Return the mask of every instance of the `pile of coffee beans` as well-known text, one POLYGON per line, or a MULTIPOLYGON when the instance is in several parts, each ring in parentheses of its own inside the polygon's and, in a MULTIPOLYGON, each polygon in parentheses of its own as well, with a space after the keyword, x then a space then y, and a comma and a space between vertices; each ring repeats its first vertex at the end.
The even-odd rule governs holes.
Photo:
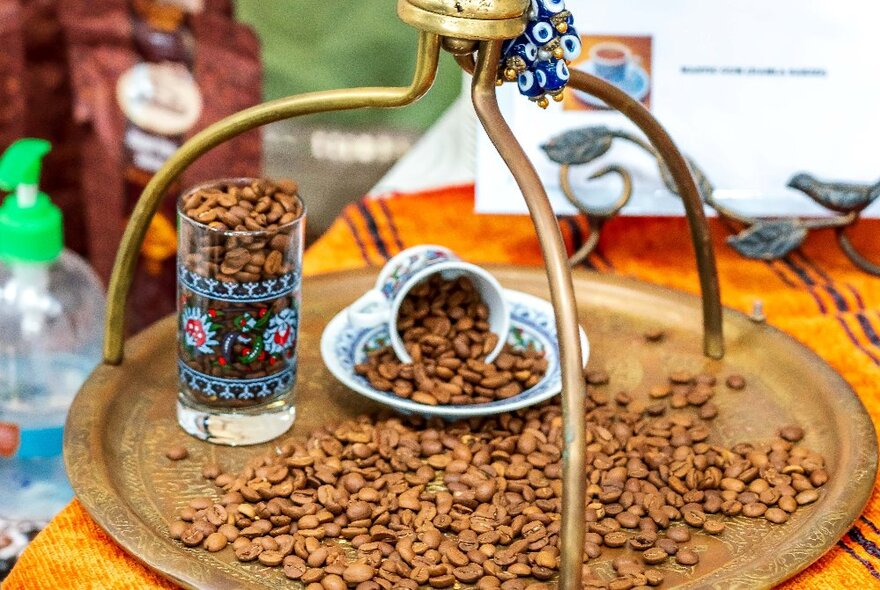
MULTIPOLYGON (((238 560, 282 568, 288 578, 302 582, 308 590, 367 590, 474 585, 479 589, 538 590, 550 588, 559 568, 559 540, 562 484, 563 420, 559 404, 549 403, 503 415, 453 423, 415 418, 372 419, 365 417, 315 431, 306 441, 293 440, 248 463, 239 473, 225 473, 218 465, 206 465, 203 475, 223 492, 219 497, 197 498, 184 507, 170 527, 170 535, 187 546, 213 551, 230 550, 238 560)), ((822 456, 798 444, 805 432, 795 424, 782 427, 777 438, 760 444, 743 442, 728 448, 713 440, 712 421, 718 410, 705 413, 716 393, 714 375, 675 372, 644 397, 625 392, 610 395, 606 372, 588 371, 586 455, 587 469, 586 539, 583 549, 585 587, 619 590, 657 586, 663 582, 662 564, 697 565, 702 547, 691 539, 695 533, 723 535, 727 518, 738 516, 784 524, 796 510, 817 500, 828 477, 822 456), (589 563, 613 548, 613 579, 595 573, 589 563)))
POLYGON ((196 190, 181 196, 180 209, 185 216, 216 231, 212 232, 187 231, 186 226, 181 227, 181 250, 185 252, 184 263, 186 268, 200 275, 226 282, 251 282, 274 278, 291 271, 290 262, 286 254, 291 244, 291 223, 301 217, 303 205, 298 195, 298 185, 292 180, 275 181, 257 179, 242 187, 236 184, 216 185, 196 190), (258 232, 252 235, 228 234, 223 232, 258 232))
POLYGON ((412 288, 401 304, 397 320, 397 328, 406 349, 412 359, 411 363, 401 363, 390 346, 370 352, 365 362, 356 366, 354 371, 368 379, 373 387, 427 405, 458 405, 479 404, 512 397, 537 384, 544 376, 548 364, 543 352, 531 349, 516 349, 507 344, 492 362, 485 362, 486 358, 497 346, 500 337, 490 330, 488 309, 471 280, 466 275, 449 281, 436 274, 412 288))

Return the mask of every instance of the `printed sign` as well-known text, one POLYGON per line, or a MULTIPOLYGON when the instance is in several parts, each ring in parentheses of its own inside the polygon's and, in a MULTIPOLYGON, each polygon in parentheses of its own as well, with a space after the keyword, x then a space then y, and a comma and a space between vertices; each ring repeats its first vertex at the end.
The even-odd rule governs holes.
MULTIPOLYGON (((877 102, 880 84, 876 62, 876 23, 880 21, 880 4, 858 0, 828 2, 793 0, 723 2, 719 0, 567 0, 584 44, 580 56, 570 65, 614 83, 651 111, 669 132, 682 151, 695 160, 713 184, 718 202, 749 215, 807 215, 828 213, 803 194, 786 186, 798 172, 808 172, 820 179, 872 184, 880 178, 880 162, 875 149, 880 130, 877 102)), ((502 110, 537 168, 559 213, 574 212, 560 192, 559 165, 550 160, 540 146, 563 131, 594 126, 640 135, 634 124, 593 97, 569 87, 562 103, 552 103, 545 112, 521 97, 510 83, 498 90, 502 110)), ((679 198, 664 187, 652 156, 632 142, 616 139, 608 153, 572 171, 573 191, 596 207, 615 201, 622 184, 614 175, 589 181, 590 173, 613 162, 631 171, 636 192, 624 213, 636 215, 676 215, 684 213, 679 198)), ((477 142, 477 211, 497 213, 526 213, 525 205, 514 182, 481 130, 477 142)), ((880 205, 873 204, 866 213, 880 216, 880 205)))

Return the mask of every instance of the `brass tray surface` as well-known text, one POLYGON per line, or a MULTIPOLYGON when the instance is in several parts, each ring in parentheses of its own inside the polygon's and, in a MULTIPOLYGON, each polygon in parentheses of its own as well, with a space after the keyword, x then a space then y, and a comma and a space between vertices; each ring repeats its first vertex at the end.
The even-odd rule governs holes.
MULTIPOLYGON (((803 569, 836 543, 862 511, 873 486, 877 465, 877 443, 873 423, 853 390, 829 365, 789 336, 734 311, 725 310, 726 357, 720 362, 703 357, 699 298, 620 277, 578 271, 574 275, 580 319, 591 341, 590 367, 608 369, 613 393, 623 388, 640 393, 671 370, 708 371, 721 377, 737 371, 748 379, 747 389, 737 393, 720 386, 714 400, 722 412, 714 424, 725 444, 771 438, 779 426, 796 421, 808 430, 803 444, 826 455, 830 479, 816 504, 801 510, 784 526, 742 518, 731 520, 720 539, 695 534, 693 544, 702 556, 696 569, 666 564, 664 587, 735 589, 771 587, 803 569), (667 335, 661 343, 647 343, 641 335, 650 328, 663 328, 667 335)), ((87 511, 123 548, 151 568, 187 588, 228 588, 303 587, 283 577, 281 570, 236 562, 229 549, 216 554, 186 548, 166 536, 171 516, 194 496, 219 494, 201 475, 201 465, 212 460, 235 471, 251 456, 262 453, 272 444, 235 448, 215 446, 192 439, 176 426, 175 319, 169 316, 127 343, 123 365, 99 367, 80 391, 70 411, 65 436, 65 459, 72 485, 87 511), (174 464, 163 456, 168 445, 185 444, 191 458, 174 464)), ((346 389, 331 376, 320 359, 319 342, 324 323, 374 283, 376 270, 361 270, 305 279, 300 343, 295 435, 304 435, 317 426, 346 417, 379 410, 379 405, 346 389)), ((544 269, 489 266, 502 285, 548 298, 544 269)), ((610 569, 611 552, 607 551, 597 567, 610 569)))

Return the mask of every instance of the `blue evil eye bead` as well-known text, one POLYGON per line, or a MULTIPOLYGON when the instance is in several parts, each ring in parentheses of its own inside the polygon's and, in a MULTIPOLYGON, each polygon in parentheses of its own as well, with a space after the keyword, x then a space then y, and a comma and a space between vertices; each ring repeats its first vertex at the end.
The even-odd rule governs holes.
POLYGON ((542 107, 547 107, 550 97, 557 101, 562 100, 562 91, 570 76, 566 62, 577 58, 582 52, 581 41, 573 26, 574 20, 570 12, 565 7, 565 0, 531 0, 529 19, 524 33, 515 39, 507 41, 502 45, 502 57, 498 73, 499 82, 516 80, 520 93, 542 107))
POLYGON ((548 18, 565 10, 565 0, 537 0, 537 14, 538 18, 548 18))
POLYGON ((512 81, 516 80, 519 73, 532 67, 538 56, 538 51, 537 47, 523 36, 521 36, 516 39, 506 42, 503 48, 503 78, 508 81, 512 81))
POLYGON ((528 41, 520 41, 512 46, 507 54, 509 58, 514 55, 521 58, 529 68, 536 61, 538 54, 538 48, 532 43, 528 41))
POLYGON ((551 41, 555 36, 556 32, 553 26, 548 21, 539 21, 535 22, 530 22, 527 26, 525 34, 529 41, 538 47, 540 47, 551 41))
POLYGON ((551 60, 537 64, 535 72, 536 77, 543 81, 542 85, 545 91, 550 93, 554 93, 564 88, 570 76, 568 68, 563 60, 551 60))
POLYGON ((581 41, 578 34, 573 28, 568 33, 562 36, 560 40, 560 44, 563 50, 563 58, 568 61, 571 61, 580 56, 582 47, 581 41))
POLYGON ((559 34, 564 34, 569 31, 569 30, 573 24, 573 18, 570 12, 564 9, 563 11, 550 17, 549 21, 554 27, 559 34))
POLYGON ((544 94, 544 89, 540 84, 537 75, 540 73, 542 77, 547 78, 542 72, 538 71, 534 72, 527 70, 518 75, 517 82, 520 93, 529 98, 538 98, 544 94))

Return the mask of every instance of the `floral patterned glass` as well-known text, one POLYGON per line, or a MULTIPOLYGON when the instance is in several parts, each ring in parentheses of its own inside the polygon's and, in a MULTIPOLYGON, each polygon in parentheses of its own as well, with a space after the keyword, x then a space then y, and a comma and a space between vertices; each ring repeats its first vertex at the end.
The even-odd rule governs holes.
MULTIPOLYGON (((207 226, 186 216, 179 205, 178 284, 178 363, 180 387, 177 408, 178 421, 184 430, 196 437, 216 443, 235 445, 259 443, 277 437, 292 426, 295 413, 293 391, 296 380, 297 356, 296 351, 301 297, 300 293, 304 222, 304 213, 286 225, 263 231, 228 231, 207 226)), ((251 179, 220 180, 191 190, 249 184, 251 179)), ((182 196, 179 203, 185 200, 191 191, 182 196)))

